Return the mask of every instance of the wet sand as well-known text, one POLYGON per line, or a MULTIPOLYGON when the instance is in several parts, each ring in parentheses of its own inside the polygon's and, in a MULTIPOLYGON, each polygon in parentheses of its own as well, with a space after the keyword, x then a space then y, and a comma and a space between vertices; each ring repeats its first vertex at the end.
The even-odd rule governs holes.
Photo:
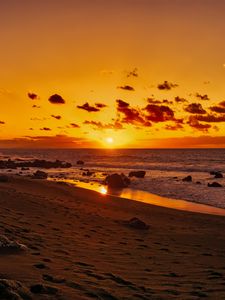
MULTIPOLYGON (((28 249, 14 253, 0 250, 0 279, 19 281, 30 299, 127 299, 225 299, 225 217, 181 211, 114 197, 60 183, 29 179, 15 176, 5 183, 0 183, 0 234, 5 236, 9 239, 26 245, 28 249), (139 230, 125 226, 123 221, 131 219, 136 216, 150 226, 149 230, 139 230)), ((23 293, 17 299, 27 299, 23 293)))

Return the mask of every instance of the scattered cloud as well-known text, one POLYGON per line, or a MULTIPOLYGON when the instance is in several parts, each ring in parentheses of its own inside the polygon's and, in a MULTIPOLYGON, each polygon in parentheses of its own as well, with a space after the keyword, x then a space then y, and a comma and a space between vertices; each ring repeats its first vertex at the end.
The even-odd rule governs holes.
POLYGON ((139 69, 135 68, 132 70, 127 72, 127 76, 128 78, 131 77, 138 77, 138 70, 139 69))
POLYGON ((51 117, 56 119, 59 120, 61 119, 61 116, 59 115, 51 115, 51 117))
POLYGON ((48 100, 49 100, 50 103, 55 104, 65 104, 65 100, 59 95, 57 94, 53 94, 55 95, 50 96, 48 100))
POLYGON ((113 123, 111 123, 103 124, 102 122, 98 121, 89 121, 87 120, 82 123, 86 125, 91 125, 95 128, 94 129, 102 130, 107 129, 113 129, 115 130, 124 129, 122 124, 117 120, 113 123))
POLYGON ((138 126, 147 126, 147 127, 151 126, 151 124, 148 120, 146 121, 140 109, 130 107, 130 104, 122 100, 118 99, 117 101, 116 99, 117 105, 117 109, 118 113, 122 113, 123 116, 121 122, 123 123, 132 124, 138 126))
POLYGON ((107 107, 107 105, 103 103, 95 103, 95 106, 98 108, 103 108, 107 107))
POLYGON ((195 94, 198 99, 203 100, 210 100, 207 94, 202 95, 198 93, 195 94))
POLYGON ((225 113, 225 107, 219 106, 213 106, 209 108, 211 109, 210 110, 217 113, 225 113))
POLYGON ((176 96, 174 100, 175 100, 175 102, 179 103, 183 103, 188 102, 186 99, 178 96, 176 96))
POLYGON ((30 99, 33 100, 37 100, 38 99, 38 95, 34 93, 30 93, 30 92, 27 94, 30 99))
POLYGON ((184 110, 187 112, 191 113, 192 114, 206 114, 206 109, 205 111, 200 103, 192 103, 190 104, 186 107, 185 108, 184 110))
POLYGON ((0 121, 0 125, 4 125, 6 123, 4 121, 0 121))
POLYGON ((69 123, 71 124, 67 127, 74 128, 80 128, 80 126, 79 125, 74 123, 69 123))
POLYGON ((201 115, 196 115, 195 118, 199 121, 212 123, 215 122, 225 122, 225 115, 223 115, 217 116, 212 114, 208 114, 203 116, 201 115))
POLYGON ((153 122, 163 122, 171 120, 174 120, 174 112, 170 107, 162 105, 150 104, 148 104, 144 109, 147 114, 146 119, 153 122))
POLYGON ((33 105, 32 108, 39 108, 37 109, 41 108, 41 107, 37 105, 33 105))
POLYGON ((164 129, 174 131, 178 130, 183 128, 183 125, 179 123, 174 124, 176 125, 168 125, 170 124, 165 125, 164 129))
POLYGON ((100 111, 100 108, 98 107, 95 106, 97 105, 93 106, 89 105, 89 103, 87 102, 84 104, 79 106, 78 104, 77 108, 85 110, 89 112, 96 112, 100 111))
POLYGON ((225 107, 225 101, 223 101, 219 103, 220 106, 225 107))
POLYGON ((40 128, 40 130, 47 131, 51 131, 51 129, 47 127, 42 127, 44 128, 40 128))
POLYGON ((191 127, 196 129, 200 131, 208 132, 208 131, 211 127, 211 125, 209 124, 203 124, 199 123, 199 120, 194 116, 190 116, 188 121, 187 124, 189 124, 191 127))
POLYGON ((157 86, 159 90, 171 90, 173 88, 178 87, 178 84, 171 83, 167 81, 162 82, 164 83, 158 84, 158 86, 157 86))
POLYGON ((118 90, 119 89, 130 91, 134 91, 135 90, 132 86, 128 85, 123 85, 125 86, 118 86, 118 90))

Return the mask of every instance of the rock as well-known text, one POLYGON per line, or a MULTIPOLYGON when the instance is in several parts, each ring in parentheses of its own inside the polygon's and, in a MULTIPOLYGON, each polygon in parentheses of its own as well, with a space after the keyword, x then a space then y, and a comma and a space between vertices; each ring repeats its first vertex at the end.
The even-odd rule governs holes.
POLYGON ((132 171, 129 173, 129 177, 131 177, 144 178, 146 173, 145 171, 132 171))
POLYGON ((105 183, 110 188, 123 188, 128 186, 129 184, 129 178, 128 178, 123 174, 120 175, 116 173, 113 174, 109 175, 105 178, 104 184, 105 183))
POLYGON ((183 178, 182 181, 187 182, 191 182, 192 180, 192 176, 189 175, 189 176, 183 178))
POLYGON ((21 170, 23 171, 30 170, 28 167, 22 167, 21 170))
POLYGON ((78 164, 76 165, 83 165, 84 163, 84 161, 80 160, 79 159, 76 163, 78 164))
POLYGON ((199 181, 197 181, 196 184, 201 184, 201 182, 199 181))
POLYGON ((29 161, 17 160, 13 161, 9 159, 7 160, 0 160, 0 169, 7 169, 26 168, 23 170, 29 170, 27 169, 33 167, 38 168, 42 168, 46 169, 53 168, 69 168, 73 165, 71 164, 66 162, 58 161, 60 160, 51 161, 41 160, 35 159, 37 160, 29 161))
POLYGON ((32 298, 30 293, 29 290, 18 281, 11 280, 5 279, 0 279, 0 299, 5 300, 31 300, 32 298))
POLYGON ((87 170, 87 171, 82 173, 82 176, 91 176, 95 174, 95 172, 87 170))
POLYGON ((208 183, 208 187, 222 187, 222 185, 216 182, 215 182, 210 183, 212 184, 208 183))
POLYGON ((58 291, 58 289, 54 287, 46 285, 40 284, 35 284, 30 287, 30 291, 35 294, 46 294, 55 295, 58 291))
POLYGON ((9 254, 18 252, 23 251, 27 249, 28 248, 24 245, 15 241, 9 240, 6 236, 2 235, 0 237, 0 254, 9 254))
POLYGON ((216 172, 215 176, 213 177, 218 179, 219 178, 223 178, 223 174, 219 172, 216 172))
POLYGON ((133 218, 132 218, 128 221, 126 221, 126 225, 130 226, 129 227, 141 230, 147 230, 149 229, 149 225, 146 224, 146 223, 135 217, 133 218))
POLYGON ((48 178, 48 174, 46 172, 38 170, 39 171, 37 171, 34 173, 32 178, 35 179, 47 179, 48 178))
POLYGON ((0 182, 8 182, 9 181, 9 177, 5 175, 0 175, 0 182))

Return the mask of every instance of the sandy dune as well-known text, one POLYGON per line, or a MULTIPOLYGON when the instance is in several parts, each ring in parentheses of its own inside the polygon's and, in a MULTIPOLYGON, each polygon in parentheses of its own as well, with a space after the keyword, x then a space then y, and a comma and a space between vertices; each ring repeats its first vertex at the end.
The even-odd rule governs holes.
POLYGON ((94 192, 57 183, 16 177, 12 177, 8 183, 0 183, 0 235, 6 237, 11 241, 17 241, 28 248, 20 251, 10 251, 0 250, 0 299, 101 299, 107 300, 122 299, 198 299, 202 298, 211 299, 225 299, 225 217, 204 215, 179 211, 106 196, 94 192), (137 230, 124 225, 122 221, 127 220, 136 216, 150 225, 149 230, 137 230), (9 293, 17 295, 13 298, 9 293))

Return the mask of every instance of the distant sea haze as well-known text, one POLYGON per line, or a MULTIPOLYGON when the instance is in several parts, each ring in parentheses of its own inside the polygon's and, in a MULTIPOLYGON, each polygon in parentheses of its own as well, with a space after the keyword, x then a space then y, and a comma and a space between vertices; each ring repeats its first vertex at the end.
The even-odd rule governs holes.
POLYGON ((95 171, 95 175, 87 179, 101 182, 104 178, 104 173, 124 173, 126 176, 132 170, 146 170, 146 175, 144 179, 132 179, 131 187, 137 189, 145 190, 159 195, 178 199, 182 199, 211 205, 219 207, 225 208, 225 178, 215 179, 208 173, 212 171, 219 171, 225 174, 225 149, 43 149, 39 150, 23 149, 0 149, 0 159, 25 159, 30 160, 35 158, 39 159, 54 160, 58 159, 72 163, 73 167, 65 170, 48 170, 49 175, 59 173, 66 178, 77 180, 83 180, 82 171, 76 163, 78 159, 84 161, 84 168, 95 171), (224 187, 220 188, 210 188, 206 185, 214 181, 218 182, 224 187), (183 182, 181 179, 188 175, 192 176, 192 182, 183 182))

